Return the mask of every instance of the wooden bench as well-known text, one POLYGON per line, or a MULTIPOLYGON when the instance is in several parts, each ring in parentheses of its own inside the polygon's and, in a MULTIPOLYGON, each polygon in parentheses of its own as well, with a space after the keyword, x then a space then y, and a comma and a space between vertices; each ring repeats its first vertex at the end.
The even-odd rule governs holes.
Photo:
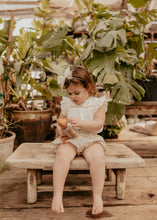
MULTIPOLYGON (((50 147, 50 143, 23 143, 11 154, 5 162, 10 166, 18 168, 27 168, 27 203, 35 203, 37 200, 37 192, 48 191, 48 189, 41 184, 40 186, 39 183, 41 183, 41 179, 38 171, 40 170, 44 170, 48 171, 53 169, 53 165, 55 158, 55 154, 53 154, 50 147)), ((131 168, 145 167, 145 161, 139 156, 129 148, 122 144, 113 143, 109 144, 108 142, 108 149, 106 152, 106 169, 114 172, 116 179, 116 195, 117 199, 124 199, 125 195, 125 177, 126 169, 131 168)), ((78 156, 71 162, 70 170, 89 170, 88 164, 82 156, 78 156)), ((49 190, 50 191, 52 190, 52 186, 49 190)))

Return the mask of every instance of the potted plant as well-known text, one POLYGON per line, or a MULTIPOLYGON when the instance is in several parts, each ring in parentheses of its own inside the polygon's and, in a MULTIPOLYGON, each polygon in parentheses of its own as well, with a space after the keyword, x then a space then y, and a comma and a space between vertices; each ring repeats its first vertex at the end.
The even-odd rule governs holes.
POLYGON ((12 56, 14 59, 14 81, 11 82, 9 87, 10 93, 10 101, 7 106, 7 110, 11 113, 11 119, 13 122, 17 122, 18 125, 15 130, 17 134, 18 145, 19 144, 25 141, 29 142, 44 141, 47 134, 49 130, 52 120, 52 109, 47 109, 46 102, 44 102, 44 99, 52 99, 52 94, 45 79, 46 77, 44 67, 42 63, 38 57, 38 46, 33 38, 35 38, 35 33, 31 32, 27 32, 22 29, 20 35, 16 39, 15 45, 12 51, 12 56), (34 76, 37 72, 38 74, 37 78, 34 76), (34 104, 38 101, 38 105, 34 104), (43 105, 39 105, 39 101, 43 105))
MULTIPOLYGON (((141 58, 144 51, 144 25, 145 25, 155 18, 156 13, 155 11, 135 12, 124 11, 114 12, 105 7, 101 4, 97 4, 92 1, 76 1, 79 9, 77 13, 78 18, 75 16, 71 33, 75 32, 72 38, 66 36, 63 40, 67 43, 69 47, 66 47, 66 54, 75 66, 77 64, 82 64, 86 66, 92 75, 96 83, 102 85, 111 94, 112 102, 109 103, 106 120, 106 125, 111 125, 117 123, 125 113, 125 109, 126 105, 130 105, 135 99, 140 101, 146 92, 139 82, 145 80, 146 74, 141 65, 141 61, 146 60, 141 58), (83 32, 76 35, 74 28, 75 28, 75 22, 79 20, 86 20, 83 25, 83 32), (69 48, 73 51, 72 56, 70 50, 68 50, 69 48), (130 19, 132 15, 134 19, 130 19), (75 58, 71 58, 74 54, 75 58)), ((55 62, 53 69, 61 75, 61 72, 55 62)), ((140 7, 144 6, 147 1, 140 1, 140 7)), ((129 0, 132 5, 136 1, 129 0)), ((62 64, 59 60, 58 64, 62 66, 62 64)))
POLYGON ((51 64, 53 60, 52 51, 56 52, 55 51, 57 47, 61 47, 62 43, 62 38, 67 32, 66 28, 59 27, 54 30, 48 30, 46 29, 42 32, 38 32, 40 31, 35 29, 27 30, 21 29, 20 34, 13 39, 12 44, 12 50, 11 55, 14 61, 14 65, 13 66, 14 70, 13 75, 14 75, 14 79, 10 84, 9 88, 10 92, 10 100, 7 106, 7 110, 10 112, 11 120, 18 122, 18 129, 16 128, 18 143, 19 144, 25 141, 34 142, 39 142, 44 141, 46 136, 48 133, 52 120, 52 109, 47 109, 47 100, 52 100, 54 96, 62 94, 62 93, 57 84, 56 77, 51 67, 51 64), (60 40, 56 46, 55 39, 60 40), (51 54, 48 49, 51 45, 51 54), (38 102, 42 102, 42 106, 38 102), (37 101, 38 105, 36 105, 37 101))
POLYGON ((4 21, 4 27, 1 31, 0 29, 0 65, 0 163, 4 164, 3 163, 3 160, 7 159, 7 158, 13 151, 14 146, 15 134, 14 132, 10 131, 10 127, 11 125, 8 120, 8 116, 6 110, 6 106, 9 99, 9 95, 8 88, 7 90, 10 80, 10 74, 12 66, 12 65, 6 58, 4 59, 2 58, 2 54, 6 51, 6 47, 4 43, 5 41, 8 45, 9 25, 9 21, 4 21))

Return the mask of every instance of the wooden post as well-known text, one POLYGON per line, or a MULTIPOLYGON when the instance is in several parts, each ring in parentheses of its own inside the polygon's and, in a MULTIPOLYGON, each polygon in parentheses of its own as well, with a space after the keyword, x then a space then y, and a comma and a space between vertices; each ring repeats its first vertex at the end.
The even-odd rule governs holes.
POLYGON ((106 181, 112 181, 112 177, 113 177, 112 173, 112 169, 107 169, 106 172, 106 181))
POLYGON ((42 171, 41 170, 37 170, 37 175, 36 173, 37 177, 37 185, 43 184, 42 183, 42 171))
POLYGON ((126 169, 117 169, 116 172, 116 193, 117 199, 124 199, 125 197, 125 179, 126 169))
POLYGON ((28 169, 27 172, 27 202, 30 203, 35 203, 37 200, 37 185, 36 170, 34 169, 28 169))

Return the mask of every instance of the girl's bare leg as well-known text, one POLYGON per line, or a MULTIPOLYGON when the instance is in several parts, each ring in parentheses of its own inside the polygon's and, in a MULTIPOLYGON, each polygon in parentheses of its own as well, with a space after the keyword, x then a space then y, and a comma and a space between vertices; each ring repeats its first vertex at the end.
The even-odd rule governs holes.
POLYGON ((53 193, 52 206, 52 210, 57 213, 59 213, 64 212, 63 201, 63 192, 65 180, 69 170, 71 161, 73 160, 76 155, 76 148, 72 145, 69 143, 65 143, 67 144, 61 144, 58 149, 56 155, 56 157, 53 168, 53 193))
POLYGON ((94 144, 89 147, 85 149, 84 149, 83 153, 82 153, 85 158, 89 164, 91 177, 92 181, 93 189, 93 201, 92 214, 94 215, 101 214, 99 213, 103 212, 103 205, 102 194, 104 185, 105 177, 105 157, 104 150, 100 144, 94 144))

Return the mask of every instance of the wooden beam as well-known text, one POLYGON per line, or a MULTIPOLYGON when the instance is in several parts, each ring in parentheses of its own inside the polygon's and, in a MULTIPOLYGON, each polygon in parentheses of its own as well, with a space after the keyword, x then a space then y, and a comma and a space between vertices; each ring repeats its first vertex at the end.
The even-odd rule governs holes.
POLYGON ((6 1, 8 2, 4 1, 0 1, 0 4, 11 5, 37 5, 41 2, 39 1, 34 2, 36 1, 28 1, 30 2, 26 1, 6 1))

